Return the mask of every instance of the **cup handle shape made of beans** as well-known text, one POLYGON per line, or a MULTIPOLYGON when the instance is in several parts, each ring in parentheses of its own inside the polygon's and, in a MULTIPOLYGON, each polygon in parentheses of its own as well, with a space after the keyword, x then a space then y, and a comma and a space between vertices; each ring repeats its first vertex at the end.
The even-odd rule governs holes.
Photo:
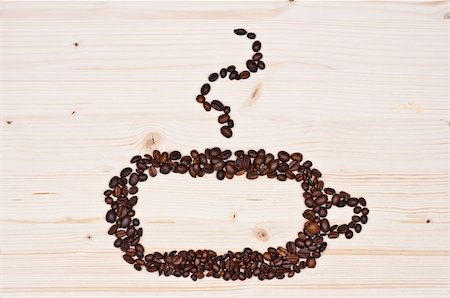
MULTIPOLYGON (((304 161, 301 153, 290 153, 283 151, 274 154, 266 153, 264 149, 232 152, 215 147, 201 152, 194 150, 183 156, 179 151, 163 152, 156 150, 151 154, 137 155, 130 160, 133 167, 125 167, 119 175, 111 178, 108 189, 104 193, 106 202, 110 207, 106 215, 106 221, 112 224, 107 233, 115 236, 114 246, 123 251, 123 259, 139 271, 143 269, 166 276, 189 277, 194 281, 205 277, 222 278, 226 280, 244 280, 255 276, 260 280, 290 277, 306 268, 314 268, 317 260, 327 248, 326 240, 345 236, 348 240, 356 233, 361 232, 362 224, 367 224, 369 211, 364 198, 356 198, 343 191, 337 192, 334 188, 325 187, 321 172, 308 160, 304 161), (146 253, 140 241, 143 231, 134 209, 138 201, 138 184, 158 175, 165 175, 170 173, 187 174, 194 178, 202 177, 208 174, 215 174, 218 180, 231 179, 236 176, 244 176, 250 180, 258 179, 262 176, 284 182, 291 180, 300 183, 306 208, 302 215, 307 220, 296 238, 277 248, 271 247, 262 253, 248 248, 238 252, 229 251, 221 255, 210 249, 190 249, 179 251, 146 253), (327 219, 328 209, 334 206, 340 208, 345 206, 352 207, 354 214, 347 224, 333 225, 327 219)), ((217 73, 213 73, 207 78, 211 83, 220 77, 225 78, 228 74, 230 79, 248 79, 252 73, 265 68, 261 61, 261 42, 254 41, 252 47, 254 53, 251 62, 246 61, 248 70, 238 72, 234 66, 223 68, 217 73)), ((226 123, 221 130, 222 134, 228 138, 232 136, 231 130, 233 123, 229 116, 230 108, 217 101, 207 102, 205 98, 210 89, 210 84, 204 84, 201 89, 201 93, 197 98, 204 106, 225 112, 219 118, 219 123, 226 123)), ((245 35, 252 40, 257 36, 242 29, 236 29, 234 34, 245 35)))

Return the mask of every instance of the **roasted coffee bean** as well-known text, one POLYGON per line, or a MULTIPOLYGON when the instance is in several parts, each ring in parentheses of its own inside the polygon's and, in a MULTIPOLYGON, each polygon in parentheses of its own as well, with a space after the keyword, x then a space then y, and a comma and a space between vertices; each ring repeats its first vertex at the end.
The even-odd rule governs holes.
POLYGON ((230 120, 230 116, 227 114, 222 114, 224 115, 220 115, 218 118, 218 122, 222 124, 225 123, 226 123, 230 120))
POLYGON ((234 32, 236 35, 246 35, 247 33, 248 32, 244 29, 235 29, 234 32))
POLYGON ((326 203, 327 201, 327 196, 325 195, 321 195, 319 196, 315 199, 315 203, 319 206, 320 206, 326 203))
POLYGON ((369 213, 369 209, 365 208, 362 209, 362 214, 364 215, 368 215, 369 213))
POLYGON ((232 137, 232 133, 231 129, 227 126, 222 126, 220 132, 221 130, 222 135, 227 138, 231 138, 232 137))
POLYGON ((317 223, 310 221, 309 221, 305 223, 305 231, 306 231, 313 235, 316 234, 318 234, 320 232, 320 228, 317 224, 317 223))
POLYGON ((340 225, 337 230, 339 233, 343 233, 347 232, 349 228, 348 225, 344 224, 342 225, 340 225))
POLYGON ((236 71, 232 71, 229 76, 229 79, 232 80, 238 79, 239 75, 240 74, 236 71))
POLYGON ((247 37, 250 39, 255 39, 256 37, 257 36, 253 33, 247 33, 247 37))
POLYGON ((264 62, 262 60, 258 60, 260 61, 257 61, 256 65, 259 69, 264 70, 266 66, 264 62))
POLYGON ((242 71, 239 75, 241 79, 248 79, 250 76, 250 72, 248 71, 242 71))
POLYGON ((225 78, 227 74, 227 69, 226 68, 222 68, 220 71, 220 76, 221 78, 225 78))
POLYGON ((115 188, 118 185, 119 181, 119 177, 116 176, 112 178, 111 179, 109 183, 109 187, 111 188, 115 188))
POLYGON ((360 221, 361 220, 360 217, 355 215, 356 216, 352 216, 352 221, 356 223, 360 221))
POLYGON ((329 221, 325 218, 320 220, 320 227, 323 232, 328 232, 330 230, 330 226, 329 221))
POLYGON ((200 91, 201 95, 205 96, 206 95, 210 92, 211 87, 210 84, 207 83, 202 86, 200 91))
POLYGON ((362 229, 362 226, 360 224, 356 224, 355 228, 355 232, 358 233, 360 233, 362 229))
POLYGON ((205 97, 203 95, 199 95, 196 97, 196 101, 199 103, 204 103, 205 101, 205 97))
POLYGON ((345 233, 345 237, 348 239, 351 239, 353 236, 353 232, 350 230, 345 233))
POLYGON ((131 222, 131 218, 127 216, 127 217, 122 218, 121 227, 126 228, 130 225, 131 222))
POLYGON ((116 221, 116 214, 114 210, 109 210, 106 215, 106 221, 110 223, 112 223, 116 221))
POLYGON ((171 160, 177 160, 181 158, 181 153, 178 151, 174 151, 169 154, 171 155, 169 155, 171 160))
POLYGON ((259 41, 255 41, 252 46, 253 51, 255 52, 259 52, 261 48, 261 42, 259 41))
POLYGON ((356 206, 353 210, 354 213, 357 214, 361 212, 362 210, 363 209, 359 206, 356 206))
POLYGON ((108 234, 111 235, 115 234, 115 233, 117 230, 117 225, 112 225, 108 231, 108 234))
POLYGON ((362 215, 361 218, 361 222, 362 224, 366 224, 368 221, 368 217, 366 215, 362 215))
POLYGON ((354 198, 351 198, 347 200, 347 202, 348 206, 352 207, 356 207, 354 206, 358 205, 358 199, 354 198))
POLYGON ((220 76, 216 73, 213 73, 209 75, 208 79, 211 83, 212 82, 216 81, 219 77, 220 76))
POLYGON ((230 72, 237 70, 235 69, 237 68, 233 65, 231 65, 227 67, 227 71, 230 72))
POLYGON ((211 109, 211 104, 205 101, 203 104, 203 106, 206 111, 210 111, 211 109))
POLYGON ((125 168, 121 171, 120 176, 122 177, 126 177, 132 173, 132 169, 128 167, 126 168, 125 168))
POLYGON ((227 123, 227 125, 231 128, 235 127, 234 126, 234 121, 230 119, 227 123))
POLYGON ((218 111, 222 111, 224 109, 224 105, 219 101, 217 100, 213 100, 211 103, 211 107, 216 110, 218 111))
POLYGON ((247 60, 246 64, 247 68, 250 72, 256 72, 257 70, 258 69, 256 64, 255 61, 251 60, 247 60))
POLYGON ((262 54, 258 52, 259 53, 255 53, 252 57, 253 60, 256 61, 261 60, 263 56, 262 54))
POLYGON ((218 180, 223 180, 225 177, 225 171, 221 170, 217 172, 216 176, 218 180))
POLYGON ((171 166, 169 164, 165 163, 161 165, 160 169, 160 173, 165 174, 166 174, 170 173, 171 169, 171 166))

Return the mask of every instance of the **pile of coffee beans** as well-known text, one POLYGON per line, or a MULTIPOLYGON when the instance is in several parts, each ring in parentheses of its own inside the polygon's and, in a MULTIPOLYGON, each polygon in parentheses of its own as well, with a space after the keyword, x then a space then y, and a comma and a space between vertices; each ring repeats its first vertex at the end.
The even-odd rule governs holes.
MULTIPOLYGON (((264 149, 232 152, 216 147, 202 151, 192 150, 189 155, 182 155, 179 151, 165 152, 154 150, 152 154, 138 155, 131 159, 132 167, 125 168, 110 180, 109 187, 104 193, 106 202, 111 208, 106 214, 106 221, 112 224, 107 233, 115 236, 114 246, 123 251, 123 259, 139 271, 143 269, 168 276, 189 277, 194 281, 206 277, 222 278, 226 280, 244 280, 255 276, 260 280, 290 277, 306 268, 314 268, 317 260, 327 247, 326 239, 338 238, 342 235, 349 240, 354 234, 361 232, 362 224, 367 224, 369 211, 364 198, 356 198, 343 191, 338 192, 332 188, 326 187, 321 179, 322 173, 313 167, 310 160, 303 161, 302 153, 291 153, 281 151, 276 154, 266 153, 264 149), (143 231, 134 209, 138 201, 138 183, 146 181, 149 176, 166 175, 170 173, 187 174, 194 178, 215 174, 218 180, 231 179, 237 176, 244 176, 252 181, 263 176, 283 182, 289 180, 300 183, 306 208, 302 215, 307 221, 297 237, 283 246, 269 248, 263 253, 246 248, 242 251, 219 254, 209 249, 146 253, 140 241, 143 231), (354 214, 348 224, 332 225, 327 218, 328 210, 334 206, 339 208, 347 206, 352 207, 354 214)), ((227 76, 232 80, 248 79, 252 73, 265 68, 260 51, 261 43, 256 40, 252 46, 254 53, 252 59, 247 61, 247 70, 238 73, 235 66, 230 66, 210 75, 208 79, 212 82, 227 76)), ((208 83, 203 85, 197 99, 207 111, 214 109, 223 113, 218 120, 222 125, 221 132, 227 138, 231 138, 234 124, 229 115, 230 107, 224 105, 218 100, 207 102, 205 97, 209 92, 211 87, 208 83)), ((256 35, 243 29, 233 31, 238 35, 245 35, 250 39, 255 39, 256 35)))
MULTIPOLYGON (((225 106, 221 101, 217 100, 207 101, 206 98, 212 88, 210 83, 214 82, 220 78, 226 78, 227 76, 231 80, 242 80, 250 78, 251 73, 255 73, 259 70, 265 69, 265 63, 261 60, 263 56, 261 52, 261 42, 257 40, 252 43, 252 49, 254 53, 251 59, 247 60, 246 65, 247 70, 240 71, 236 69, 236 66, 232 65, 225 68, 221 68, 218 72, 211 73, 208 77, 208 83, 203 84, 200 90, 200 94, 197 95, 196 102, 201 103, 206 111, 210 111, 213 109, 223 113, 218 118, 218 122, 223 125, 220 130, 223 136, 230 139, 232 136, 232 129, 234 126, 234 121, 231 119, 230 114, 231 109, 229 106, 225 106)), ((244 29, 235 29, 234 32, 236 35, 245 36, 251 40, 254 40, 257 36, 253 33, 249 33, 244 29)))
POLYGON ((266 153, 264 149, 247 151, 239 150, 233 152, 215 147, 201 152, 193 149, 189 155, 182 155, 179 151, 167 152, 154 151, 152 155, 134 156, 130 162, 135 166, 123 169, 119 175, 112 178, 109 183, 109 188, 104 193, 106 202, 111 207, 106 216, 107 222, 112 223, 108 233, 115 236, 114 246, 122 250, 124 260, 133 265, 136 270, 145 270, 167 276, 190 277, 194 280, 200 279, 206 276, 228 280, 244 280, 254 276, 261 280, 276 278, 290 277, 306 268, 314 268, 317 260, 327 247, 326 238, 337 238, 342 235, 349 239, 356 233, 361 232, 362 224, 368 223, 368 211, 365 198, 356 198, 343 191, 338 192, 331 188, 325 188, 324 182, 320 179, 322 175, 320 171, 312 167, 312 162, 308 160, 304 161, 301 153, 288 153, 282 150, 276 154, 266 153), (307 208, 303 215, 307 220, 303 228, 294 239, 283 246, 269 248, 263 253, 246 248, 242 251, 219 254, 209 249, 146 253, 140 242, 143 232, 140 222, 135 216, 134 208, 138 201, 138 183, 146 181, 149 176, 166 175, 170 173, 187 174, 194 178, 214 173, 219 180, 232 179, 237 176, 244 176, 248 179, 257 179, 263 176, 281 181, 293 180, 300 183, 307 208), (327 218, 328 210, 334 206, 339 207, 350 206, 355 214, 347 224, 331 225, 327 218))

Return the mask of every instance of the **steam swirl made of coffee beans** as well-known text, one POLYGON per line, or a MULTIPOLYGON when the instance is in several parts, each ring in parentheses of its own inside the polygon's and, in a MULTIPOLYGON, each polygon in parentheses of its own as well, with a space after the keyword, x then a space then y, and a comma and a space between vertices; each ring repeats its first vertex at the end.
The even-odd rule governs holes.
MULTIPOLYGON (((226 280, 244 280, 255 276, 260 280, 290 277, 306 268, 314 268, 317 260, 327 248, 327 239, 333 239, 342 236, 349 239, 362 230, 362 225, 367 223, 369 210, 366 206, 366 199, 354 197, 344 191, 338 191, 325 185, 321 178, 323 174, 308 160, 304 160, 301 152, 290 153, 283 151, 276 153, 267 153, 264 149, 232 152, 215 147, 201 151, 193 150, 187 155, 182 155, 179 151, 165 152, 154 150, 152 154, 136 155, 131 160, 132 167, 126 167, 118 175, 111 178, 108 189, 104 193, 106 202, 110 207, 106 214, 106 221, 112 224, 107 233, 115 236, 114 246, 123 251, 123 259, 139 271, 143 269, 166 276, 189 277, 194 281, 205 277, 222 278, 226 280), (145 253, 145 248, 139 243, 144 231, 135 215, 135 207, 138 201, 138 184, 159 174, 166 175, 170 173, 189 174, 193 179, 215 173, 218 180, 231 179, 237 176, 245 176, 249 181, 265 176, 270 179, 276 179, 283 183, 290 180, 300 183, 306 208, 302 216, 307 220, 296 238, 277 248, 269 247, 264 253, 247 248, 238 252, 229 251, 221 254, 209 249, 145 253), (327 217, 329 208, 341 208, 347 206, 353 208, 354 214, 348 223, 339 225, 330 223, 327 217)), ((209 82, 228 76, 230 80, 248 79, 252 73, 266 68, 260 52, 261 43, 257 40, 252 43, 253 57, 245 63, 248 70, 238 71, 235 66, 229 66, 209 75, 209 82)), ((205 97, 211 89, 210 83, 206 83, 201 88, 197 100, 208 112, 212 108, 223 113, 218 118, 219 123, 224 124, 221 128, 221 133, 228 138, 232 137, 232 129, 234 124, 229 115, 231 108, 216 100, 208 102, 205 97)), ((243 29, 235 29, 234 33, 255 40, 256 35, 243 29)))

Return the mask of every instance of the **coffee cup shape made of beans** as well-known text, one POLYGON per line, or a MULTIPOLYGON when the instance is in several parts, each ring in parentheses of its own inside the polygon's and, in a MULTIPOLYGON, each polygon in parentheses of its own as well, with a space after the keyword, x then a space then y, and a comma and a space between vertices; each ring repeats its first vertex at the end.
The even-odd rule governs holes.
MULTIPOLYGON (((226 280, 243 280, 255 277, 261 280, 277 278, 291 277, 305 268, 314 268, 317 260, 327 248, 327 240, 344 236, 348 239, 361 232, 362 224, 367 224, 369 211, 366 207, 366 199, 354 197, 344 191, 338 191, 325 185, 321 178, 321 172, 313 166, 312 162, 304 159, 302 154, 298 152, 290 153, 283 151, 276 153, 268 153, 264 149, 232 152, 215 147, 201 151, 193 150, 187 155, 182 155, 179 151, 165 152, 154 150, 152 154, 138 155, 131 158, 132 167, 125 167, 119 175, 111 178, 108 189, 104 193, 106 202, 110 208, 106 215, 106 221, 112 225, 107 233, 115 236, 114 246, 122 251, 124 260, 139 271, 143 269, 166 276, 189 277, 194 281, 205 277, 222 278, 226 280), (265 253, 246 248, 242 251, 219 254, 210 249, 163 252, 146 252, 140 241, 144 231, 135 215, 135 207, 138 201, 138 184, 159 174, 166 175, 170 173, 189 174, 193 178, 202 177, 209 174, 215 174, 218 180, 231 179, 236 176, 244 176, 248 179, 253 180, 265 176, 270 179, 276 179, 282 183, 288 180, 294 180, 300 184, 307 209, 303 213, 306 222, 296 238, 277 248, 269 247, 265 253), (327 215, 330 208, 341 208, 347 206, 353 208, 354 214, 348 224, 337 225, 329 222, 327 215)), ((211 89, 210 83, 227 77, 231 80, 248 80, 252 74, 265 69, 260 41, 256 40, 256 35, 243 29, 237 29, 233 32, 239 36, 244 36, 252 41, 253 56, 246 63, 246 69, 240 71, 233 64, 207 76, 209 82, 202 85, 196 99, 207 112, 213 109, 221 113, 217 121, 222 125, 220 131, 224 137, 231 138, 234 123, 230 116, 231 108, 216 100, 209 102, 206 97, 211 89)))

